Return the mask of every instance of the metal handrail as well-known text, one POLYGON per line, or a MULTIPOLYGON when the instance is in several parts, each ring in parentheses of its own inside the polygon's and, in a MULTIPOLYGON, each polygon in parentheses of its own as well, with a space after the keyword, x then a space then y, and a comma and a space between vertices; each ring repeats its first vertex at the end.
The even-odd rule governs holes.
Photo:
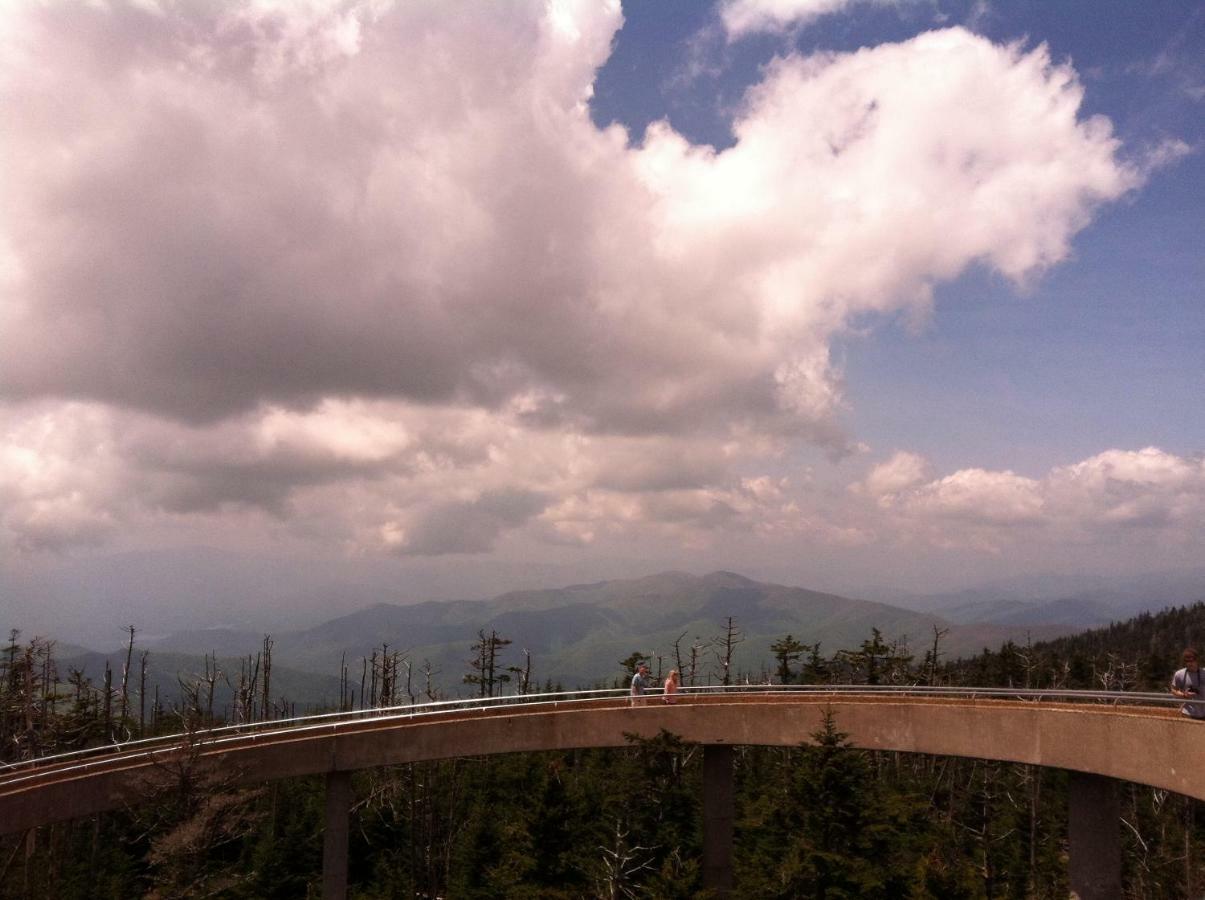
POLYGON ((226 736, 243 737, 289 730, 302 730, 311 723, 325 723, 340 724, 348 722, 385 720, 391 718, 409 718, 454 710, 507 705, 535 705, 539 703, 627 696, 627 689, 593 689, 548 693, 458 699, 333 712, 200 728, 190 732, 181 732, 126 741, 115 741, 77 750, 0 764, 0 772, 100 753, 115 754, 124 751, 142 752, 156 749, 160 745, 175 747, 189 740, 220 741, 226 736), (560 698, 551 702, 535 698, 560 698))
MULTIPOLYGON (((200 743, 212 747, 240 739, 273 736, 283 732, 300 733, 348 724, 421 718, 454 711, 520 706, 528 707, 555 706, 610 699, 629 699, 630 693, 625 687, 444 700, 240 723, 121 742, 113 742, 82 749, 0 764, 0 785, 24 781, 23 774, 32 768, 82 761, 82 766, 66 766, 66 771, 89 767, 88 757, 104 755, 104 762, 154 753, 159 750, 200 743)), ((1185 700, 1163 693, 1145 692, 908 685, 816 685, 742 684, 730 685, 682 686, 680 695, 788 694, 921 696, 1046 701, 1092 702, 1134 705, 1165 706, 1184 704, 1185 700)), ((645 696, 661 696, 661 689, 650 689, 645 696)))

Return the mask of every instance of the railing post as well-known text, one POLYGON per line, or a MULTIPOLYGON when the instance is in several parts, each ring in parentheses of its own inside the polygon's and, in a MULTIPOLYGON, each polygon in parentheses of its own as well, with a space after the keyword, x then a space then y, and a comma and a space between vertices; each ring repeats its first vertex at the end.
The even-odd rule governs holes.
POLYGON ((1116 780, 1104 776, 1071 771, 1069 782, 1069 877, 1072 897, 1081 900, 1116 900, 1121 896, 1120 805, 1116 780))
POLYGON ((734 885, 732 857, 733 853, 734 807, 733 747, 729 745, 706 744, 703 748, 703 886, 717 897, 723 898, 731 896, 734 885))
POLYGON ((334 771, 327 774, 326 779, 325 821, 322 876, 323 882, 322 900, 346 900, 348 887, 348 849, 350 808, 352 796, 350 771, 334 771))

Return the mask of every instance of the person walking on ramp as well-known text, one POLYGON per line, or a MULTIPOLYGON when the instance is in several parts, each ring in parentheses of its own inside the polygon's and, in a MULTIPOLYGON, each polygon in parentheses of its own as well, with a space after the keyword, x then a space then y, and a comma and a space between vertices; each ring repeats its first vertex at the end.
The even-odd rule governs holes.
POLYGON ((677 669, 671 669, 664 683, 663 696, 664 703, 671 704, 676 702, 676 697, 679 687, 679 673, 677 669))
POLYGON ((647 663, 642 662, 638 665, 636 673, 632 676, 630 691, 630 703, 633 705, 643 705, 644 701, 643 699, 646 691, 650 685, 650 680, 649 669, 647 663))
MULTIPOLYGON (((1172 680, 1171 691, 1175 696, 1191 700, 1202 700, 1201 674, 1196 650, 1190 647, 1184 650, 1182 656, 1184 667, 1175 672, 1172 680)), ((1205 719, 1205 702, 1189 702, 1181 706, 1181 713, 1195 719, 1205 719)))

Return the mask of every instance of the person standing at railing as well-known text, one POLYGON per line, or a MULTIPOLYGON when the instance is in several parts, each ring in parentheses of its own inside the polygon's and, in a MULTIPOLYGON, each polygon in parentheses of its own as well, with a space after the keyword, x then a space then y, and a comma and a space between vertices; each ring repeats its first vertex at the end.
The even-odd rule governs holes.
MULTIPOLYGON (((1182 656, 1184 666, 1175 673, 1172 680, 1171 691, 1175 696, 1192 700, 1202 699, 1202 687, 1198 656, 1196 650, 1190 647, 1184 650, 1182 656)), ((1181 714, 1197 719, 1205 719, 1205 702, 1185 703, 1181 708, 1181 714)))
POLYGON ((665 703, 671 704, 676 702, 676 697, 679 687, 679 673, 677 669, 671 669, 664 683, 663 699, 665 703))
POLYGON ((644 703, 643 698, 650 685, 651 680, 647 663, 642 662, 638 666, 637 671, 632 677, 630 690, 631 700, 632 705, 640 705, 644 703))

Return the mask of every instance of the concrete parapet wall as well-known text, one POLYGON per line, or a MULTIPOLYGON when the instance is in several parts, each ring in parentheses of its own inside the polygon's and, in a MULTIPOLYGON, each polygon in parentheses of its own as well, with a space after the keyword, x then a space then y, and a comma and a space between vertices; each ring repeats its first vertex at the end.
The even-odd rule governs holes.
POLYGON ((196 744, 190 751, 160 751, 27 772, 22 780, 0 780, 0 832, 9 833, 136 803, 170 781, 172 766, 190 765, 200 772, 222 772, 238 782, 251 782, 456 757, 627 745, 626 733, 650 737, 665 729, 697 744, 798 746, 820 727, 826 708, 833 711, 838 729, 860 748, 981 758, 1063 768, 1151 785, 1205 800, 1205 722, 1190 721, 1169 710, 1106 705, 1038 703, 1030 701, 789 695, 687 696, 670 706, 651 696, 640 707, 614 700, 462 710, 426 716, 357 720, 196 744))

